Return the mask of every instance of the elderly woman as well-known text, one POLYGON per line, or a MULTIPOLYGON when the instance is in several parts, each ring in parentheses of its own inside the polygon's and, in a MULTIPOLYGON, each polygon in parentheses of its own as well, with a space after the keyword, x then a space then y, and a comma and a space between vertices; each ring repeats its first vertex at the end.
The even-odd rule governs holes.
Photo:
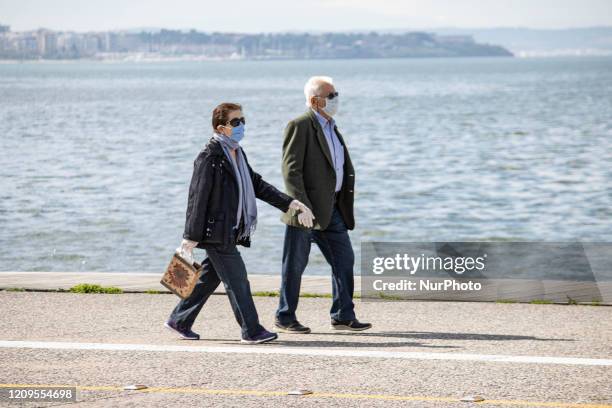
POLYGON ((268 331, 260 324, 250 289, 246 268, 236 245, 249 247, 251 236, 257 225, 256 197, 285 212, 291 209, 299 213, 300 223, 309 228, 313 225, 313 213, 302 203, 281 192, 265 181, 250 166, 240 143, 245 133, 245 121, 240 104, 224 103, 215 108, 212 115, 213 136, 195 160, 193 173, 190 185, 185 226, 181 250, 189 256, 195 247, 206 249, 207 256, 202 263, 203 269, 199 279, 190 297, 180 301, 165 324, 167 328, 179 334, 182 339, 199 340, 199 335, 191 330, 196 317, 207 300, 222 281, 236 319, 242 330, 242 342, 250 344, 264 343, 276 339, 277 335, 268 331))

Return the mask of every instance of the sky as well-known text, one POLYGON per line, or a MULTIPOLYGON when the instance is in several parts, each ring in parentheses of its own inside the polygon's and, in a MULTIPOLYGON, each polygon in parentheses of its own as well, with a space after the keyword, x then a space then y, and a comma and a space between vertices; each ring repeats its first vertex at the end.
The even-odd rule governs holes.
POLYGON ((84 0, 0 0, 0 24, 9 24, 13 31, 47 28, 57 30, 92 31, 146 28, 151 27, 175 29, 196 29, 202 31, 245 32, 382 30, 391 29, 421 29, 447 27, 465 28, 516 27, 541 28, 560 28, 598 26, 612 26, 612 0, 362 0, 239 0, 225 1, 193 0, 84 0))

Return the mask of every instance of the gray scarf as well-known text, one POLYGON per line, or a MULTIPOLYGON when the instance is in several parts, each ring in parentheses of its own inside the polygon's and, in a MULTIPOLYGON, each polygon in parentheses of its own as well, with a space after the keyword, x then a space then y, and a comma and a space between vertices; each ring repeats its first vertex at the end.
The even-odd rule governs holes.
POLYGON ((241 219, 243 219, 244 227, 239 233, 239 238, 246 238, 250 236, 256 228, 257 220, 257 214, 256 199, 252 182, 245 158, 239 143, 226 136, 214 133, 213 139, 219 141, 227 158, 232 165, 237 178, 239 190, 239 200, 237 212, 237 222, 235 228, 239 227, 241 219), (236 149, 236 160, 232 157, 230 150, 236 149))

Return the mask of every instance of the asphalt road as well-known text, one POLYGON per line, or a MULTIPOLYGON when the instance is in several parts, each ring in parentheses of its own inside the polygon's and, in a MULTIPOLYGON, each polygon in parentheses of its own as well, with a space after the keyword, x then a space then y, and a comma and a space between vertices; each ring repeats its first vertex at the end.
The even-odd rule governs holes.
MULTIPOLYGON (((162 326, 177 299, 172 295, 129 294, 112 295, 57 293, 0 292, 2 311, 0 319, 0 385, 5 388, 22 384, 71 385, 79 387, 78 406, 135 406, 348 406, 367 407, 388 406, 449 407, 474 405, 459 399, 473 394, 484 397, 483 406, 542 406, 581 407, 612 406, 612 307, 442 302, 357 302, 358 317, 375 325, 370 331, 342 335, 329 329, 329 298, 301 298, 298 318, 313 329, 312 335, 280 335, 278 342, 249 347, 239 343, 239 331, 225 295, 213 295, 193 327, 203 337, 199 342, 178 340, 162 326), (140 391, 123 391, 124 384, 143 384, 150 388, 140 391), (307 396, 291 396, 289 390, 308 389, 314 393, 307 396)), ((271 330, 277 298, 257 297, 256 302, 262 323, 271 330)), ((62 403, 28 403, 23 406, 56 406, 62 403)), ((0 406, 20 406, 16 402, 0 401, 0 406)))

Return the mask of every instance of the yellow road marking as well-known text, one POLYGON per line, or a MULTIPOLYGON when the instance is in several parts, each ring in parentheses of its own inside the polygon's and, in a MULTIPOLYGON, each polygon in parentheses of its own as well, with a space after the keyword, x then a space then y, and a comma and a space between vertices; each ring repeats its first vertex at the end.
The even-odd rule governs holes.
MULTIPOLYGON (((328 393, 321 392, 314 392, 311 394, 300 396, 302 398, 326 398, 378 400, 399 401, 447 402, 457 403, 461 401, 458 398, 446 397, 411 396, 399 395, 373 394, 328 393)), ((228 389, 185 388, 181 387, 150 387, 145 389, 134 391, 130 391, 130 393, 140 392, 155 393, 174 393, 220 395, 276 396, 288 396, 287 391, 268 391, 228 389)), ((578 403, 552 402, 547 402, 516 400, 492 400, 486 399, 476 404, 481 405, 486 405, 490 404, 497 405, 540 407, 579 408, 612 408, 612 405, 606 404, 578 403)), ((76 387, 76 389, 84 391, 119 391, 126 392, 122 386, 88 386, 64 384, 0 384, 0 388, 52 387, 76 387)))

